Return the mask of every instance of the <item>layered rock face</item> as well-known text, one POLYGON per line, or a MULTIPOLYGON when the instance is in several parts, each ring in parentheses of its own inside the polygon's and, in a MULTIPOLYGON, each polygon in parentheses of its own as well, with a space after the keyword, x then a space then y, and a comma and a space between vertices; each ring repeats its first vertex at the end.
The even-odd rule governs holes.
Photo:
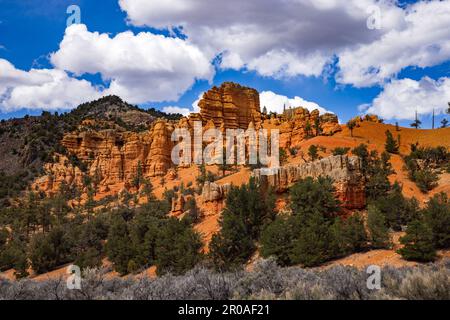
POLYGON ((316 178, 321 176, 333 178, 336 194, 346 209, 360 209, 364 208, 366 204, 364 179, 361 170, 361 163, 360 158, 356 157, 340 156, 333 156, 315 162, 298 165, 292 165, 286 166, 267 172, 267 170, 261 169, 254 170, 253 175, 261 184, 265 188, 271 188, 277 192, 284 192, 293 184, 298 181, 307 177, 311 177, 316 178))
POLYGON ((321 116, 319 110, 314 110, 311 112, 305 108, 300 107, 293 109, 287 110, 281 117, 274 117, 265 120, 262 124, 263 128, 277 129, 280 130, 280 147, 285 148, 289 148, 296 145, 308 137, 311 137, 319 135, 332 135, 342 130, 336 115, 328 113, 321 116))
POLYGON ((377 115, 373 115, 369 114, 362 117, 360 115, 350 120, 355 123, 356 127, 360 127, 363 122, 381 123, 383 122, 377 115))
POLYGON ((65 136, 62 142, 69 152, 88 165, 90 176, 99 176, 101 185, 110 185, 122 182, 129 182, 137 175, 139 165, 142 171, 143 176, 151 177, 164 175, 172 165, 171 158, 171 153, 173 145, 171 141, 171 135, 174 129, 173 125, 163 120, 159 120, 152 125, 149 130, 143 133, 125 132, 117 132, 113 130, 105 130, 97 132, 93 131, 89 131, 78 133, 72 133, 65 136))
POLYGON ((212 202, 221 200, 225 198, 231 187, 231 185, 230 184, 220 185, 210 182, 205 182, 205 183, 202 190, 202 198, 204 202, 212 202))
POLYGON ((49 163, 45 164, 44 169, 49 174, 44 176, 40 177, 34 181, 32 188, 34 190, 41 190, 46 191, 52 193, 57 193, 60 189, 61 185, 65 184, 66 185, 82 185, 83 172, 77 167, 75 167, 69 163, 69 161, 66 157, 61 155, 57 155, 58 160, 53 163, 49 163))
POLYGON ((204 94, 203 98, 199 103, 201 119, 205 122, 212 121, 217 128, 234 129, 247 129, 250 123, 254 124, 255 128, 259 129, 261 121, 259 94, 255 89, 247 88, 231 82, 226 82, 218 88, 216 86, 204 94))

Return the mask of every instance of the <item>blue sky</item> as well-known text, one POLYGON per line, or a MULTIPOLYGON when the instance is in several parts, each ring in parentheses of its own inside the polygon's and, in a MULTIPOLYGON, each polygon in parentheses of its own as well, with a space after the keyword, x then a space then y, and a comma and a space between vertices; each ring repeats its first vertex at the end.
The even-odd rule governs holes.
MULTIPOLYGON (((450 51, 447 47, 450 37, 450 1, 434 1, 430 4, 405 0, 395 5, 387 1, 381 5, 382 29, 367 30, 366 21, 371 17, 370 0, 366 0, 368 8, 346 1, 333 7, 334 1, 323 0, 321 6, 309 4, 308 0, 301 0, 305 19, 315 15, 311 29, 306 30, 301 24, 301 14, 298 19, 288 17, 289 8, 262 0, 256 9, 248 3, 248 13, 236 12, 228 7, 218 8, 222 15, 215 16, 208 6, 225 6, 209 1, 193 13, 189 11, 193 0, 167 0, 164 5, 157 1, 121 0, 46 0, 0 0, 0 57, 5 65, 0 64, 0 119, 41 113, 42 109, 56 111, 60 102, 66 110, 102 92, 122 93, 144 108, 150 106, 162 109, 169 106, 190 109, 201 93, 225 81, 232 81, 255 88, 261 92, 271 92, 277 99, 268 100, 264 97, 264 103, 270 103, 269 109, 279 110, 281 102, 294 105, 299 101, 318 105, 337 114, 342 122, 367 110, 379 113, 389 121, 408 125, 417 109, 426 127, 431 125, 430 113, 434 107, 438 114, 444 112, 450 93, 450 51), (67 10, 68 5, 78 5, 81 10, 81 22, 86 28, 74 29, 71 37, 66 31, 67 10), (432 31, 445 30, 439 33, 419 34, 417 30, 427 32, 420 23, 431 24, 422 17, 427 17, 433 22, 432 31), (110 65, 101 61, 109 59, 106 52, 110 49, 119 51, 110 55, 119 57, 117 61, 111 61, 114 70, 109 71, 110 65), (137 66, 121 65, 120 54, 129 54, 137 66), (46 82, 64 83, 63 87, 42 89, 46 82), (98 35, 108 38, 103 47, 97 46, 98 35), (133 33, 125 40, 119 40, 117 36, 129 31, 133 33), (138 33, 162 35, 160 39, 148 36, 139 38, 138 33), (410 7, 415 6, 416 16, 408 16, 410 7), (141 71, 139 57, 147 55, 141 71), (156 42, 150 51, 143 47, 156 42), (280 22, 286 28, 282 30, 276 27, 280 22), (408 36, 412 37, 412 41, 400 41, 408 36), (168 57, 161 62, 158 58, 163 55, 168 57), (172 82, 174 87, 173 94, 169 91, 172 82), (34 73, 31 69, 48 71, 34 73), (174 38, 178 38, 179 42, 169 42, 174 38), (138 81, 145 78, 140 88, 138 81), (134 52, 138 46, 142 52, 134 52), (52 59, 50 53, 57 53, 52 59), (73 92, 73 97, 65 91, 73 92)), ((228 1, 229 6, 235 6, 234 1, 228 1)), ((445 116, 440 114, 437 122, 445 116)))

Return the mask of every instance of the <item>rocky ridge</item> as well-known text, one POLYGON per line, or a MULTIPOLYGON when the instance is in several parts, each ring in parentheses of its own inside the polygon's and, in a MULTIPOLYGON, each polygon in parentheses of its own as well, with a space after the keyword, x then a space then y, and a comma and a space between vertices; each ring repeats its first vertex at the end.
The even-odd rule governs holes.
POLYGON ((364 208, 366 204, 364 179, 361 170, 361 161, 359 157, 339 156, 333 156, 313 162, 296 165, 289 165, 274 169, 258 169, 254 170, 252 174, 261 185, 267 189, 270 188, 276 192, 281 193, 286 191, 291 185, 300 180, 309 177, 315 178, 322 177, 328 177, 333 180, 337 196, 342 203, 343 207, 350 209, 360 209, 364 208))

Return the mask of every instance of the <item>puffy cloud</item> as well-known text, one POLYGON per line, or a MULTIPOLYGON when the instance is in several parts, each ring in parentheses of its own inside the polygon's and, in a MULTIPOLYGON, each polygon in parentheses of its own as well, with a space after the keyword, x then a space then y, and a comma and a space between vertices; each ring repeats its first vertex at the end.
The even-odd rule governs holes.
POLYGON ((108 34, 88 31, 85 25, 73 25, 67 28, 58 51, 51 55, 51 62, 59 69, 69 71, 79 75, 100 73, 103 79, 110 83, 107 93, 118 95, 132 103, 171 101, 177 100, 181 95, 193 85, 196 79, 202 79, 211 80, 214 74, 214 69, 209 60, 198 48, 185 40, 157 35, 147 32, 143 32, 136 35, 131 32, 122 32, 111 38, 108 34))
POLYGON ((167 107, 163 107, 162 111, 169 114, 181 114, 184 116, 188 116, 192 111, 189 109, 176 106, 165 106, 167 107))
POLYGON ((443 1, 419 2, 408 8, 404 19, 405 24, 390 30, 379 39, 369 44, 361 45, 358 49, 350 48, 339 55, 339 62, 340 72, 337 79, 342 83, 353 84, 359 87, 371 86, 378 83, 382 83, 386 80, 394 76, 407 66, 427 67, 436 65, 450 59, 450 1, 443 1))
POLYGON ((221 67, 235 69, 245 68, 256 71, 263 76, 277 77, 302 75, 309 76, 319 76, 330 61, 337 57, 339 70, 337 80, 342 83, 363 87, 382 83, 408 66, 428 67, 450 59, 450 0, 438 1, 420 1, 400 8, 395 0, 268 0, 250 1, 230 0, 226 1, 218 0, 199 1, 195 0, 118 0, 122 10, 126 11, 130 23, 140 26, 144 25, 160 28, 182 28, 183 32, 210 57, 221 54, 221 67), (379 13, 380 29, 368 29, 368 24, 379 13))
POLYGON ((200 1, 192 0, 169 0, 165 1, 147 0, 119 0, 120 7, 127 12, 129 21, 133 24, 140 26, 144 25, 160 28, 176 28, 181 26, 183 31, 193 43, 197 44, 211 57, 217 54, 222 54, 221 66, 225 68, 240 69, 244 66, 265 76, 294 76, 298 75, 315 76, 320 75, 324 66, 339 51, 356 44, 369 43, 379 38, 386 30, 369 30, 366 23, 371 13, 366 10, 377 3, 384 13, 384 26, 390 28, 401 23, 402 11, 389 0, 376 1, 372 0, 313 0, 269 0, 249 1, 231 0, 227 1, 217 0, 200 1))
POLYGON ((284 105, 287 108, 293 107, 291 108, 302 107, 306 108, 310 111, 317 109, 323 114, 326 113, 333 113, 327 110, 316 103, 305 100, 302 98, 297 96, 293 98, 289 98, 286 96, 277 94, 271 91, 265 91, 260 94, 260 101, 261 109, 265 106, 269 112, 283 113, 284 105))
POLYGON ((436 113, 443 113, 448 106, 450 99, 450 78, 443 78, 436 80, 425 77, 418 81, 410 79, 395 80, 385 86, 383 92, 375 99, 371 105, 365 106, 361 109, 367 109, 367 112, 379 115, 384 118, 389 119, 410 120, 414 120, 416 109, 419 114, 429 114, 435 109, 436 113))
POLYGON ((181 114, 185 116, 189 115, 191 113, 198 113, 200 112, 200 108, 198 105, 201 99, 203 98, 204 92, 200 93, 197 100, 195 100, 192 104, 191 109, 183 107, 175 106, 169 106, 163 107, 163 111, 167 113, 177 113, 181 114))
POLYGON ((0 59, 0 111, 8 112, 24 108, 53 110, 58 109, 70 109, 86 101, 95 99, 102 95, 100 91, 85 80, 80 80, 68 76, 66 72, 60 70, 50 69, 31 69, 29 72, 17 69, 8 60, 0 59))
POLYGON ((192 108, 194 113, 199 113, 200 111, 199 103, 203 97, 203 95, 206 93, 204 92, 203 92, 199 94, 198 99, 193 102, 192 104, 192 108))

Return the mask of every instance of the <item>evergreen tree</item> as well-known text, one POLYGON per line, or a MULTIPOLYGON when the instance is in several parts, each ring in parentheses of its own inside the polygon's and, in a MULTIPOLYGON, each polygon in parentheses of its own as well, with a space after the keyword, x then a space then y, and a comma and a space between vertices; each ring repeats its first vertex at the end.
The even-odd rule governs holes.
POLYGON ((293 225, 295 223, 293 218, 278 217, 263 230, 261 237, 261 256, 267 258, 274 256, 280 266, 288 266, 292 264, 291 258, 293 242, 294 238, 293 225))
POLYGON ((353 137, 353 130, 354 130, 356 126, 356 122, 353 120, 351 120, 347 122, 347 126, 351 133, 351 137, 353 137))
POLYGON ((3 248, 0 248, 0 271, 5 271, 9 269, 14 269, 14 274, 17 279, 28 277, 29 275, 28 271, 29 267, 28 259, 26 251, 27 249, 27 244, 23 241, 17 238, 12 238, 9 242, 4 244, 3 248))
POLYGON ((296 183, 290 190, 291 208, 294 216, 299 216, 301 224, 306 222, 308 218, 317 213, 322 216, 326 216, 328 220, 333 220, 336 215, 340 212, 340 202, 335 198, 334 193, 335 189, 331 179, 320 177, 316 180, 310 177, 307 178, 296 183))
POLYGON ((317 117, 315 120, 314 125, 316 136, 318 136, 322 134, 322 130, 320 121, 320 117, 317 117))
POLYGON ((226 203, 226 207, 224 210, 224 214, 235 215, 242 218, 252 239, 257 240, 262 229, 275 218, 274 208, 275 206, 275 199, 271 191, 266 191, 262 190, 254 178, 250 178, 249 183, 238 188, 232 188, 227 196, 226 203))
POLYGON ((132 186, 136 188, 137 189, 139 189, 143 179, 143 172, 142 165, 141 161, 138 161, 138 166, 137 164, 136 172, 132 180, 132 186))
POLYGON ((221 231, 217 234, 214 235, 210 244, 210 255, 213 262, 217 269, 222 270, 227 270, 236 268, 246 263, 254 252, 256 248, 252 238, 242 218, 236 215, 225 213, 220 221, 221 231))
POLYGON ((311 123, 307 119, 305 126, 306 138, 311 138, 312 136, 312 128, 311 123))
POLYGON ((369 239, 373 249, 384 249, 390 247, 390 242, 389 231, 386 225, 386 221, 385 217, 381 211, 375 206, 369 204, 368 211, 367 226, 370 234, 369 239))
POLYGON ((416 199, 407 200, 403 195, 401 186, 396 182, 392 187, 388 194, 384 197, 381 197, 376 200, 372 202, 385 216, 387 226, 391 228, 396 231, 402 231, 402 226, 406 226, 410 222, 415 219, 419 218, 419 205, 416 199))
POLYGON ((350 150, 350 148, 338 147, 332 150, 332 152, 333 156, 346 155, 347 155, 347 154, 350 150))
POLYGON ((441 121, 441 126, 442 124, 441 128, 446 128, 448 125, 449 121, 445 118, 441 121))
POLYGON ((366 196, 369 201, 375 201, 381 198, 386 197, 390 190, 391 186, 387 175, 383 172, 378 172, 368 178, 365 186, 366 192, 366 196))
POLYGON ((280 148, 279 151, 279 157, 280 165, 282 166, 286 164, 288 160, 288 156, 286 150, 282 148, 280 148))
POLYGON ((368 240, 362 217, 359 215, 354 215, 346 219, 338 217, 330 228, 331 239, 330 242, 330 258, 335 257, 341 257, 355 252, 359 252, 366 249, 368 240))
POLYGON ((352 150, 352 154, 353 154, 361 159, 362 165, 362 170, 365 175, 367 175, 369 167, 369 155, 368 146, 364 144, 360 144, 359 146, 353 149, 352 150))
POLYGON ((146 179, 144 179, 144 183, 143 181, 144 187, 142 191, 143 195, 145 195, 147 198, 147 202, 149 202, 154 199, 153 191, 153 187, 151 183, 151 182, 146 179))
POLYGON ((170 273, 177 275, 181 275, 195 267, 201 260, 202 256, 200 252, 202 246, 202 242, 199 235, 188 225, 176 219, 169 219, 163 226, 156 241, 156 258, 157 273, 160 275, 170 273))
POLYGON ((100 267, 102 263, 103 249, 103 241, 106 240, 108 233, 108 226, 106 222, 99 218, 97 218, 86 223, 72 227, 68 234, 72 239, 70 240, 71 246, 71 256, 75 258, 75 265, 79 266, 81 269, 88 268, 100 267))
POLYGON ((450 248, 450 202, 447 195, 444 193, 436 195, 430 199, 426 207, 423 212, 424 217, 427 224, 431 229, 433 233, 433 238, 434 244, 437 249, 446 249, 450 248))
POLYGON ((126 222, 121 215, 116 215, 113 219, 108 236, 106 247, 107 256, 114 266, 114 269, 121 274, 124 275, 128 273, 128 266, 129 262, 133 257, 134 255, 132 243, 129 234, 128 227, 126 222))
POLYGON ((267 115, 268 111, 267 112, 267 108, 265 105, 263 108, 263 112, 261 112, 265 115, 267 115))
POLYGON ((253 242, 259 239, 261 232, 265 226, 272 222, 275 218, 274 207, 275 204, 273 194, 269 191, 262 190, 254 178, 251 178, 248 185, 244 185, 238 188, 234 186, 228 193, 225 207, 220 222, 221 229, 220 233, 214 236, 210 247, 211 251, 211 256, 216 266, 221 269, 233 268, 243 263, 253 254, 255 247, 253 242))
POLYGON ((30 260, 34 271, 39 274, 48 272, 55 268, 64 264, 70 261, 70 249, 72 244, 69 242, 65 231, 60 227, 56 227, 47 234, 36 234, 32 239, 30 245, 30 260))
POLYGON ((130 237, 134 250, 133 262, 137 268, 145 268, 156 263, 156 240, 158 239, 159 233, 163 223, 160 219, 142 212, 134 218, 129 227, 130 237))
POLYGON ((414 122, 410 124, 410 126, 416 129, 419 129, 421 127, 422 123, 419 119, 418 116, 417 111, 416 113, 416 117, 414 122))
POLYGON ((185 218, 189 220, 188 222, 192 224, 199 222, 200 216, 200 211, 197 205, 196 201, 194 197, 191 197, 186 203, 184 208, 185 212, 188 212, 188 214, 185 218))
POLYGON ((437 187, 438 185, 439 178, 437 174, 433 171, 429 169, 424 169, 422 170, 418 170, 414 172, 414 176, 413 180, 415 181, 421 192, 426 194, 427 193, 437 187))
POLYGON ((318 212, 316 212, 310 216, 302 227, 298 239, 293 242, 293 249, 290 258, 294 264, 300 264, 306 267, 312 267, 317 266, 329 260, 330 256, 329 248, 331 236, 330 233, 330 222, 318 212))
POLYGON ((405 246, 397 252, 401 254, 404 259, 409 260, 421 262, 427 262, 434 261, 436 257, 436 250, 433 243, 433 235, 432 231, 423 221, 419 220, 415 220, 409 224, 405 236, 400 239, 400 242, 405 246))
POLYGON ((388 153, 394 154, 398 154, 399 152, 399 146, 398 142, 394 139, 392 134, 389 130, 387 131, 386 132, 386 139, 385 148, 388 153))
POLYGON ((319 159, 318 148, 316 145, 311 145, 308 150, 308 154, 312 162, 319 159))

